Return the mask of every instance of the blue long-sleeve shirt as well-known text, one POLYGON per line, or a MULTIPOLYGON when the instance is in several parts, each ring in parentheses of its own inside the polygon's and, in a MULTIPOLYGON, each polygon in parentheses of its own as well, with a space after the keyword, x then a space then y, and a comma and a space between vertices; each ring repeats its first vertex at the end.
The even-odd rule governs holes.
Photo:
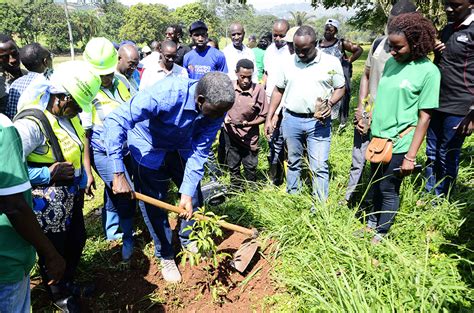
POLYGON ((179 188, 180 193, 192 196, 196 190, 198 184, 204 173, 204 166, 212 144, 224 118, 211 119, 203 116, 197 109, 194 97, 197 81, 175 77, 167 77, 149 88, 142 91, 108 115, 104 122, 105 129, 103 136, 108 155, 113 161, 114 173, 125 172, 122 153, 122 144, 126 139, 132 156, 141 166, 157 170, 161 165, 165 156, 168 151, 178 151, 183 158, 187 160, 182 184, 179 188))
MULTIPOLYGON (((33 186, 44 185, 48 185, 50 182, 51 177, 50 176, 50 172, 48 167, 32 167, 28 166, 28 172, 30 181, 33 186)), ((79 183, 79 188, 84 190, 87 185, 87 175, 84 169, 81 172, 83 173, 80 178, 79 183)))

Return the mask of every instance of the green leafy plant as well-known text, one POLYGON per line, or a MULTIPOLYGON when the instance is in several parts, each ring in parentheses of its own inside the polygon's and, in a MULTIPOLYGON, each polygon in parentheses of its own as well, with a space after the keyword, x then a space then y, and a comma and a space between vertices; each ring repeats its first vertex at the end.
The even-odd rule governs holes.
POLYGON ((219 238, 223 236, 223 232, 218 223, 218 222, 226 217, 217 215, 212 212, 208 211, 207 212, 204 207, 199 209, 196 213, 206 217, 205 219, 195 219, 195 223, 187 227, 182 231, 190 231, 189 240, 195 244, 197 248, 197 253, 193 253, 186 249, 180 252, 182 266, 185 266, 188 260, 191 266, 195 266, 201 263, 205 264, 203 269, 207 272, 206 279, 202 284, 203 288, 202 292, 209 291, 214 302, 222 304, 224 299, 228 292, 228 288, 224 285, 223 278, 228 277, 228 261, 231 256, 227 253, 219 251, 214 239, 219 238))

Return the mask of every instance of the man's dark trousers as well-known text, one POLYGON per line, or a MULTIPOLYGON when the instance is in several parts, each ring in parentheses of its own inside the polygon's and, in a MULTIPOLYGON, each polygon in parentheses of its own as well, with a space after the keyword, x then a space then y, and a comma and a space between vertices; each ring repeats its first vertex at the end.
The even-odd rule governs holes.
POLYGON ((258 151, 252 151, 248 148, 244 147, 233 139, 224 131, 224 135, 226 146, 226 159, 229 169, 231 177, 231 184, 238 188, 242 186, 243 182, 240 166, 243 165, 244 172, 244 176, 247 181, 256 182, 256 171, 258 163, 258 151))
MULTIPOLYGON (((166 153, 161 165, 157 170, 142 166, 132 156, 132 163, 134 175, 134 181, 136 190, 146 195, 159 200, 166 201, 169 188, 169 184, 171 179, 179 189, 183 180, 186 162, 180 155, 178 151, 171 151, 166 153)), ((169 223, 167 211, 140 201, 139 204, 145 223, 154 241, 155 249, 155 256, 160 259, 172 259, 175 257, 172 245, 172 231, 169 223)), ((183 232, 184 228, 193 224, 193 220, 182 220, 179 235, 182 246, 186 246, 189 242, 188 237, 190 232, 183 232)), ((200 185, 199 183, 192 198, 194 212, 203 203, 200 185)))

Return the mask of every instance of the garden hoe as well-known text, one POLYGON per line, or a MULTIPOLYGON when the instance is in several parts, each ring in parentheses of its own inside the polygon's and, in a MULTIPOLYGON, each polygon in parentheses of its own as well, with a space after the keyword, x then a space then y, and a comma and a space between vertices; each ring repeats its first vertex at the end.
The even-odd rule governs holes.
MULTIPOLYGON (((244 234, 250 237, 244 241, 234 255, 232 265, 239 272, 243 273, 251 261, 257 250, 259 245, 256 239, 258 235, 258 232, 255 228, 251 229, 247 228, 220 220, 218 223, 223 228, 244 234)), ((137 199, 165 210, 180 214, 185 211, 176 206, 171 205, 167 203, 142 194, 134 191, 134 197, 137 199)), ((205 216, 196 213, 192 216, 200 220, 206 220, 209 219, 205 216)))

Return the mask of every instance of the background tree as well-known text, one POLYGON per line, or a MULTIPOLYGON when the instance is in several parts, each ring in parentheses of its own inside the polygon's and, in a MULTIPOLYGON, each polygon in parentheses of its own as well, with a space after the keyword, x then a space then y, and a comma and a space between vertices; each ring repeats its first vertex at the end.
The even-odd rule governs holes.
MULTIPOLYGON (((350 7, 357 8, 356 16, 351 19, 350 23, 360 29, 367 29, 371 30, 375 33, 382 33, 384 29, 391 7, 399 0, 375 0, 371 1, 363 0, 312 0, 311 5, 316 8, 322 5, 326 8, 345 7, 350 7)), ((438 28, 446 22, 444 12, 444 0, 413 0, 419 10, 425 14, 427 18, 431 19, 438 28)))
POLYGON ((297 11, 290 11, 291 17, 289 21, 292 26, 300 26, 309 24, 309 23, 315 19, 315 16, 312 14, 307 13, 309 12, 297 11))
POLYGON ((201 20, 206 23, 206 24, 209 29, 209 37, 218 37, 222 36, 223 31, 220 20, 216 14, 206 6, 198 2, 194 2, 177 8, 171 15, 173 22, 183 24, 183 33, 188 35, 188 28, 194 21, 201 20))
POLYGON ((114 0, 102 0, 105 2, 99 6, 100 9, 98 13, 101 27, 101 35, 111 40, 116 42, 120 41, 120 35, 119 37, 120 30, 125 23, 124 17, 129 9, 128 7, 114 0))
POLYGON ((167 7, 161 4, 142 4, 140 3, 133 6, 125 13, 125 24, 120 28, 119 37, 123 40, 131 40, 139 44, 146 43, 150 43, 154 40, 163 40, 165 29, 170 22, 170 14, 167 7))
POLYGON ((243 22, 246 28, 248 34, 254 34, 256 35, 258 39, 267 32, 271 32, 272 30, 273 25, 274 21, 278 19, 278 17, 273 15, 256 15, 251 19, 247 20, 243 22))
POLYGON ((44 41, 47 47, 54 51, 59 52, 67 50, 69 46, 68 28, 67 26, 65 13, 63 7, 52 2, 42 4, 35 8, 36 14, 32 20, 34 27, 40 34, 38 41, 44 41))
POLYGON ((99 33, 101 28, 101 22, 97 16, 97 10, 77 10, 72 12, 71 17, 71 21, 73 29, 73 36, 76 43, 80 45, 81 49, 84 49, 86 44, 92 37, 96 37, 99 33))

